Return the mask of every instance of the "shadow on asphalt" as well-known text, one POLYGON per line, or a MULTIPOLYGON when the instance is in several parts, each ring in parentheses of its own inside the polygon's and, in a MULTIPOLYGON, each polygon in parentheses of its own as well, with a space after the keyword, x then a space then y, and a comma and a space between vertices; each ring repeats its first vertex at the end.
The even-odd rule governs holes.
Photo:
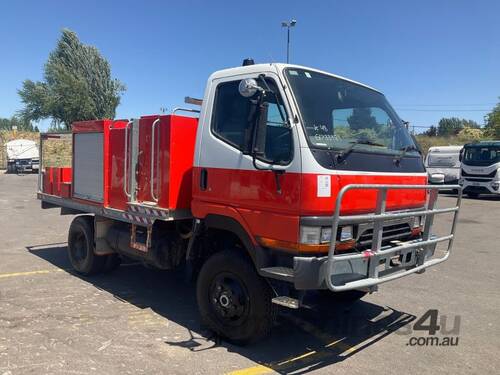
POLYGON ((282 374, 293 373, 300 374, 328 366, 344 360, 372 345, 414 320, 415 316, 391 308, 377 305, 361 300, 349 305, 329 305, 322 303, 311 309, 291 310, 283 309, 279 315, 277 324, 269 337, 259 343, 244 347, 238 347, 217 338, 200 325, 195 295, 194 283, 187 283, 179 273, 154 270, 135 264, 124 264, 112 273, 87 277, 83 277, 72 272, 64 243, 26 247, 29 252, 41 258, 102 290, 109 292, 116 298, 144 309, 149 308, 161 316, 186 328, 189 334, 189 339, 181 341, 165 341, 166 345, 182 347, 194 353, 220 346, 282 374))

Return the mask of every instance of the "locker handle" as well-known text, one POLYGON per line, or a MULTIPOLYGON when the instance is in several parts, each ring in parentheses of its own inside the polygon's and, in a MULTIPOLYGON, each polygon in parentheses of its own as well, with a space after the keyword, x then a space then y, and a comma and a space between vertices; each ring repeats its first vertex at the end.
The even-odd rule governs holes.
POLYGON ((123 191, 128 198, 132 197, 128 191, 128 146, 129 142, 128 137, 128 131, 129 125, 133 123, 133 120, 130 120, 126 125, 124 129, 125 129, 124 142, 124 166, 123 187, 123 191))
POLYGON ((156 126, 160 121, 159 117, 153 122, 151 132, 151 159, 150 163, 151 165, 150 176, 151 180, 150 185, 150 194, 152 199, 156 202, 158 202, 158 198, 155 192, 154 186, 156 181, 157 190, 159 190, 158 183, 158 178, 159 160, 157 163, 156 174, 154 169, 155 161, 155 150, 156 152, 155 143, 155 138, 156 126))

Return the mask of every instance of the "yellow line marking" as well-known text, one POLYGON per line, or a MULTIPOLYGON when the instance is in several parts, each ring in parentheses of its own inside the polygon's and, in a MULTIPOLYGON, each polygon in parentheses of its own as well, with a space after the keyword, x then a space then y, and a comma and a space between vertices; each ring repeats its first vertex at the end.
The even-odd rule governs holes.
POLYGON ((292 358, 283 360, 265 365, 258 365, 230 372, 225 375, 260 375, 283 371, 293 366, 297 362, 305 360, 304 365, 305 366, 313 361, 318 361, 327 358, 332 354, 330 350, 334 347, 338 348, 341 352, 339 354, 347 355, 357 350, 357 346, 351 346, 344 342, 345 338, 335 338, 321 331, 321 330, 310 323, 300 318, 287 316, 288 320, 296 326, 324 343, 324 349, 317 351, 310 351, 292 358))
POLYGON ((271 368, 263 365, 259 365, 251 367, 250 367, 230 372, 225 375, 258 375, 267 374, 275 371, 271 368))
POLYGON ((0 279, 5 278, 17 277, 22 276, 26 276, 42 274, 46 274, 65 271, 64 269, 55 269, 53 270, 44 270, 32 271, 24 272, 8 273, 0 274, 0 279))

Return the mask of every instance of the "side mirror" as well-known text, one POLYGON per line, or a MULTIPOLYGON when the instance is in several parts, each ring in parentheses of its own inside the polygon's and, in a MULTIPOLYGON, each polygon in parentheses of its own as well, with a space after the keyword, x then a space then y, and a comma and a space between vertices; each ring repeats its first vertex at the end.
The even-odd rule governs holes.
POLYGON ((464 148, 462 148, 459 153, 459 161, 462 162, 464 150, 464 148))
POLYGON ((250 98, 250 97, 254 96, 257 91, 264 91, 257 83, 255 79, 251 78, 248 78, 241 81, 238 88, 240 95, 246 98, 250 98))

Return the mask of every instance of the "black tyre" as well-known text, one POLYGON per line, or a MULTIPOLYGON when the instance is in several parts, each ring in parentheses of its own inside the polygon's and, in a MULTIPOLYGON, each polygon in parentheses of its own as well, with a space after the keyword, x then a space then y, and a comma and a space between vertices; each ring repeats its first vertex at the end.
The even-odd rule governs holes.
POLYGON ((94 254, 94 231, 93 216, 77 216, 72 222, 69 230, 68 241, 68 255, 73 268, 79 273, 85 275, 90 275, 100 272, 105 264, 106 256, 98 256, 94 254))
POLYGON ((357 290, 352 290, 340 292, 332 292, 329 290, 321 290, 320 293, 321 298, 326 302, 335 302, 348 303, 352 303, 364 297, 368 293, 363 291, 357 290))
POLYGON ((474 199, 479 197, 479 193, 476 193, 471 192, 467 193, 467 196, 470 198, 474 199))
POLYGON ((251 261, 235 251, 226 250, 215 254, 206 261, 202 267, 197 282, 197 299, 200 312, 203 322, 212 330, 229 341, 239 345, 243 345, 260 340, 269 333, 274 323, 276 315, 276 307, 272 303, 272 290, 265 280, 258 275, 251 261))

